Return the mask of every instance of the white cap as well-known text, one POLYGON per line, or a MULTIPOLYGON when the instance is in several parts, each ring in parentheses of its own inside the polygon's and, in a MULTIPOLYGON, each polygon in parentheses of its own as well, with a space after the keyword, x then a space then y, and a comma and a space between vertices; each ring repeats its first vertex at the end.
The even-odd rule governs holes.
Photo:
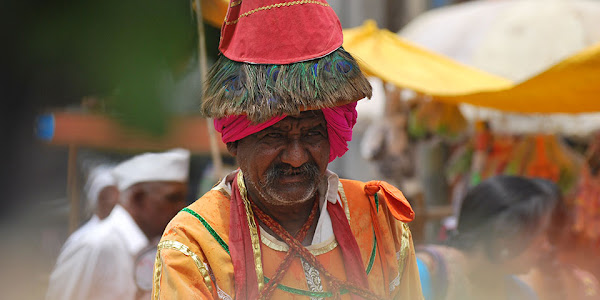
POLYGON ((94 210, 96 206, 100 192, 106 187, 111 186, 117 186, 115 178, 112 173, 112 167, 108 165, 100 165, 96 167, 89 173, 85 187, 85 189, 87 196, 88 202, 90 209, 94 210))
POLYGON ((113 174, 117 180, 119 190, 123 191, 135 184, 143 182, 162 181, 186 182, 188 179, 189 170, 190 152, 187 150, 178 148, 166 152, 158 153, 145 153, 134 157, 117 165, 113 170, 113 174))

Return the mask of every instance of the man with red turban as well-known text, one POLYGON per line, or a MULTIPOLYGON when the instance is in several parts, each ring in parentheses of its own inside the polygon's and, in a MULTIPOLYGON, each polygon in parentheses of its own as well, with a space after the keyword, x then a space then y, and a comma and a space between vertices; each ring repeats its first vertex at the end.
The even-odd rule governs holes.
POLYGON ((153 293, 155 299, 315 299, 331 297, 339 299, 422 299, 420 284, 411 235, 407 225, 415 216, 401 191, 382 181, 362 182, 342 179, 327 169, 328 163, 345 153, 357 118, 356 101, 371 95, 371 87, 351 55, 342 48, 342 32, 339 20, 325 0, 231 1, 222 29, 220 48, 222 55, 210 71, 204 92, 202 113, 215 119, 214 124, 229 152, 238 159, 239 169, 228 175, 210 191, 178 214, 168 225, 158 246, 153 293))

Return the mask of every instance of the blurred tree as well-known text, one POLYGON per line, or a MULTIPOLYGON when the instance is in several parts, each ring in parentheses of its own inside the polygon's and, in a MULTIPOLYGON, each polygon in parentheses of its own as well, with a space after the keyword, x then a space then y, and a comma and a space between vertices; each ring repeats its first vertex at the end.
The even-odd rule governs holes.
POLYGON ((195 23, 194 16, 187 1, 165 1, 161 0, 129 1, 107 0, 103 1, 63 1, 41 4, 35 11, 37 24, 32 28, 28 46, 29 55, 41 63, 62 61, 76 70, 79 82, 88 91, 109 99, 108 106, 124 124, 148 131, 153 134, 163 134, 166 129, 166 121, 170 113, 168 97, 171 93, 167 78, 180 76, 193 55, 195 47, 195 23))

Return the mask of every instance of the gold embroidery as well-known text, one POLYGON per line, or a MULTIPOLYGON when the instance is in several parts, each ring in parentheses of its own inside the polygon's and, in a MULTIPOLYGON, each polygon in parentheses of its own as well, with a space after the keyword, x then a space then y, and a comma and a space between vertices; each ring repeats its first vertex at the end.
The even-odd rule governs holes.
POLYGON ((160 250, 159 248, 156 255, 154 268, 153 281, 154 286, 152 299, 154 300, 158 300, 159 299, 160 291, 160 284, 162 265, 162 260, 160 257, 160 250))
POLYGON ((240 5, 242 2, 242 0, 238 0, 240 1, 231 1, 231 3, 230 7, 234 7, 240 5))
POLYGON ((225 20, 225 24, 227 25, 236 24, 241 18, 246 17, 250 15, 259 11, 266 10, 274 8, 287 7, 296 5, 307 4, 316 4, 321 5, 326 7, 330 6, 326 3, 320 1, 310 0, 301 0, 299 1, 294 1, 279 3, 274 4, 257 8, 244 13, 239 16, 238 19, 231 21, 225 20))
POLYGON ((410 244, 410 232, 409 228, 406 223, 402 223, 402 233, 401 244, 398 258, 399 272, 400 274, 404 274, 404 268, 405 266, 408 253, 410 244))
POLYGON ((344 210, 349 223, 350 223, 350 215, 348 203, 343 186, 344 185, 340 182, 342 181, 338 181, 338 190, 343 203, 344 210))
POLYGON ((244 180, 242 171, 240 170, 237 175, 237 181, 241 196, 244 203, 247 219, 249 226, 252 248, 254 256, 255 266, 257 276, 258 284, 258 290, 261 291, 264 286, 264 277, 262 265, 260 246, 260 242, 258 238, 258 231, 257 227, 251 207, 249 201, 247 197, 247 192, 246 188, 244 184, 244 180))
POLYGON ((398 267, 399 267, 397 276, 390 283, 390 288, 389 286, 390 294, 397 287, 399 286, 404 273, 404 269, 406 264, 407 257, 410 245, 410 232, 409 228, 406 223, 402 223, 402 233, 400 249, 396 254, 396 258, 398 263, 398 267))
MULTIPOLYGON (((323 286, 320 274, 318 270, 303 259, 300 259, 304 272, 308 289, 312 292, 323 292, 323 286)), ((318 300, 323 298, 317 297, 310 297, 311 300, 318 300)))
MULTIPOLYGON (((311 253, 316 256, 329 252, 336 248, 339 245, 333 236, 332 238, 319 244, 313 245, 306 247, 309 251, 311 253), (325 245, 321 247, 320 245, 325 245), (316 246, 314 248, 311 246, 316 246)), ((282 252, 286 252, 289 250, 289 246, 285 243, 274 240, 276 239, 263 231, 261 233, 261 242, 271 249, 282 252)))
MULTIPOLYGON (((160 242, 157 248, 157 257, 155 265, 155 276, 154 281, 155 287, 158 287, 161 275, 158 266, 162 265, 162 261, 159 256, 162 249, 169 249, 176 250, 189 257, 191 257, 204 279, 206 285, 208 289, 212 292, 212 281, 210 277, 209 273, 204 263, 197 254, 193 252, 185 245, 177 241, 165 240, 160 242)), ((155 299, 158 299, 158 289, 155 289, 155 299)))

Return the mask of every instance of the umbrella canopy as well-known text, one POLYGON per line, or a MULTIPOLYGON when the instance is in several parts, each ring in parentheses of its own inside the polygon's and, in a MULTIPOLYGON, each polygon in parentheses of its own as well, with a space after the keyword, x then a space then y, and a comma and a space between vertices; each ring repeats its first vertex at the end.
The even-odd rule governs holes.
POLYGON ((519 82, 525 80, 585 48, 600 42, 600 2, 591 0, 477 0, 432 10, 419 16, 404 27, 399 33, 403 37, 426 48, 482 70, 519 82))
POLYGON ((508 111, 526 113, 572 113, 595 112, 600 111, 600 43, 583 51, 553 66, 544 72, 525 81, 505 89, 446 97, 442 96, 437 98, 458 103, 465 103, 508 111))
POLYGON ((600 39, 600 2, 588 0, 477 0, 430 11, 416 18, 399 32, 401 36, 428 49, 448 56, 458 61, 523 84, 510 89, 444 100, 455 102, 470 103, 480 106, 521 113, 554 113, 550 116, 501 114, 493 110, 475 108, 462 104, 462 109, 469 118, 485 118, 491 121, 495 128, 503 127, 505 131, 518 132, 547 131, 583 135, 600 128, 600 113, 583 113, 600 111, 595 96, 599 92, 593 86, 600 82, 597 74, 598 62, 598 43, 600 39), (579 113, 576 115, 556 115, 560 113, 579 113), (578 55, 586 47, 593 48, 578 55))
POLYGON ((462 95, 485 91, 504 89, 513 86, 511 81, 476 69, 457 62, 451 59, 427 50, 399 37, 395 34, 385 29, 378 29, 374 21, 365 21, 364 26, 344 30, 344 48, 358 58, 362 70, 368 74, 377 77, 401 87, 408 88, 428 95, 462 95))

